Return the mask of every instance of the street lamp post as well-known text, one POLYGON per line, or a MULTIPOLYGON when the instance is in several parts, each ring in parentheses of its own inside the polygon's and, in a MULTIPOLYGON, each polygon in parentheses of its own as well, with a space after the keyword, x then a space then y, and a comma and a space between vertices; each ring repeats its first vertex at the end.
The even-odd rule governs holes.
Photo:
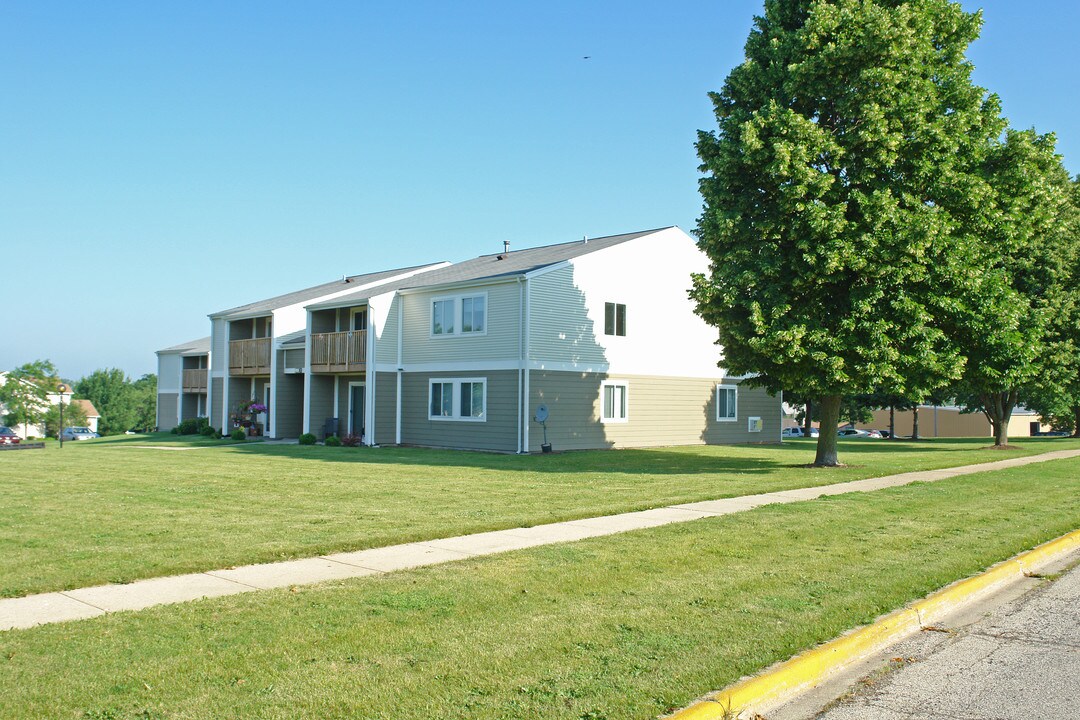
POLYGON ((64 402, 63 396, 68 390, 67 385, 62 383, 58 386, 59 400, 59 418, 58 437, 60 450, 63 446, 63 410, 64 402))

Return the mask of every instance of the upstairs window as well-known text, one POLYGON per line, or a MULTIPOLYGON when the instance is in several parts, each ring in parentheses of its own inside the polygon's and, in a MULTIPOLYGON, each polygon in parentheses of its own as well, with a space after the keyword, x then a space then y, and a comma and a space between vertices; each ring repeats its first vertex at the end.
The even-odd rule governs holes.
POLYGON ((626 336, 626 305, 609 302, 605 304, 605 335, 614 336, 626 336))
POLYGON ((716 385, 716 417, 718 422, 733 422, 737 420, 737 386, 716 385))
POLYGON ((486 334, 486 294, 449 297, 442 297, 432 300, 431 309, 431 336, 440 336, 479 334, 486 334))

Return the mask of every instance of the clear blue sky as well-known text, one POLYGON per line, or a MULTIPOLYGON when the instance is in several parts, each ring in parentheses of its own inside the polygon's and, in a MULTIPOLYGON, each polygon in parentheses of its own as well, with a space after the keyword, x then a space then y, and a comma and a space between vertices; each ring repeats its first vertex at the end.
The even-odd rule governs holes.
MULTIPOLYGON (((700 209, 694 143, 696 130, 715 127, 706 93, 718 88, 737 62, 760 0, 597 3, 555 0, 540 2, 69 2, 8 0, 0 5, 0 162, 0 369, 43 357, 55 362, 64 376, 75 379, 100 367, 120 367, 133 376, 155 371, 154 350, 208 334, 210 312, 352 274, 442 259, 458 260, 501 249, 503 239, 522 247, 676 224, 692 230, 700 209)), ((1054 0, 965 2, 966 9, 985 9, 984 34, 971 50, 977 82, 1000 95, 1013 126, 1056 132, 1069 171, 1080 172, 1080 96, 1075 47, 1080 28, 1078 4, 1054 0)))

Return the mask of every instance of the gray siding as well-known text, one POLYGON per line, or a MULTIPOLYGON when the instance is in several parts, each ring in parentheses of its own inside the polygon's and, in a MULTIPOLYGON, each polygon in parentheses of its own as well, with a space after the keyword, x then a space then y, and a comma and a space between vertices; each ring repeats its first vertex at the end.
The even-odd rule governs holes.
POLYGON ((403 378, 402 401, 402 441, 406 444, 514 452, 517 448, 517 403, 518 371, 404 373, 403 378), (429 379, 438 377, 487 377, 487 421, 481 422, 429 420, 429 379))
POLYGON ((205 395, 190 393, 183 393, 180 400, 181 404, 181 420, 193 419, 200 416, 199 409, 199 399, 202 398, 203 407, 205 407, 205 395))
POLYGON ((302 348, 291 348, 280 352, 278 365, 280 369, 288 368, 305 369, 305 350, 302 348))
MULTIPOLYGON (((779 398, 760 390, 740 387, 738 391, 738 416, 735 422, 716 422, 715 380, 644 376, 608 376, 594 373, 546 372, 533 371, 530 383, 530 418, 541 402, 549 407, 548 438, 556 450, 757 442, 779 442, 781 415, 779 398), (628 382, 628 422, 601 422, 601 388, 606 379, 628 382), (751 416, 762 417, 763 429, 758 433, 747 432, 747 418, 751 416)), ((543 434, 542 426, 530 421, 530 451, 539 452, 543 434)))
POLYGON ((173 429, 177 423, 177 413, 178 393, 160 393, 157 397, 157 425, 159 430, 166 431, 173 429))
MULTIPOLYGON (((364 382, 364 375, 340 375, 338 383, 338 416, 340 419, 340 433, 343 434, 350 431, 349 424, 349 412, 350 408, 349 391, 349 382, 364 382)), ((332 415, 332 406, 331 411, 330 415, 332 415)))
POLYGON ((211 356, 212 368, 218 370, 226 370, 225 353, 227 345, 227 323, 222 319, 216 319, 212 321, 212 347, 211 356))
POLYGON ((310 431, 320 439, 322 439, 324 425, 327 418, 333 417, 333 399, 334 385, 333 376, 327 375, 312 375, 310 383, 311 396, 310 401, 310 431))
POLYGON ((212 405, 210 419, 211 425, 217 429, 224 431, 221 426, 222 422, 222 409, 224 386, 223 378, 211 378, 211 401, 212 405))
POLYGON ((278 438, 296 438, 302 433, 304 376, 300 374, 288 374, 284 373, 285 365, 285 357, 290 351, 279 351, 278 356, 277 371, 275 381, 275 395, 271 409, 275 435, 278 438))
POLYGON ((481 287, 474 290, 457 290, 404 295, 404 319, 405 331, 403 353, 405 363, 418 363, 518 359, 520 315, 519 285, 515 282, 481 287), (487 293, 485 335, 430 337, 431 302, 438 297, 472 294, 487 293))
POLYGON ((581 290, 574 284, 573 267, 565 267, 530 280, 530 359, 550 362, 571 363, 588 365, 607 364, 607 359, 603 349, 596 341, 596 333, 603 333, 603 327, 595 328, 587 315, 584 296, 581 290))
POLYGON ((376 414, 374 432, 374 441, 378 444, 394 444, 396 440, 396 373, 385 372, 376 374, 376 414))
POLYGON ((161 389, 167 391, 176 391, 180 390, 181 380, 182 375, 181 370, 182 358, 177 354, 170 353, 166 354, 158 354, 158 384, 161 389))

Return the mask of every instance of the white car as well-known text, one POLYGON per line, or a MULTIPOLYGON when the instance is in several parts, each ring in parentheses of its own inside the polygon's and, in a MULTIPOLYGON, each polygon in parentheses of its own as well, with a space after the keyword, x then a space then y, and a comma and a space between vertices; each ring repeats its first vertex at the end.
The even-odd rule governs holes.
POLYGON ((66 427, 61 434, 61 439, 67 441, 78 441, 99 438, 100 435, 86 427, 66 427))
MULTIPOLYGON (((792 427, 788 428, 784 428, 782 432, 782 437, 807 437, 804 432, 804 428, 800 427, 792 427)), ((811 428, 809 437, 819 437, 819 432, 817 428, 811 428)))

